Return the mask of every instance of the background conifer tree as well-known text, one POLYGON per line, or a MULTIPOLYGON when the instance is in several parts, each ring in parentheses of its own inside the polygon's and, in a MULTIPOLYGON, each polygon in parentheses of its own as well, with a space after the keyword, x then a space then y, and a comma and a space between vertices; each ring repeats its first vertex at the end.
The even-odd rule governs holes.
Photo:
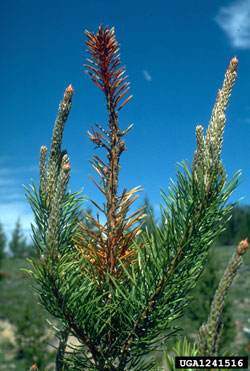
POLYGON ((142 206, 144 206, 144 210, 145 216, 143 219, 143 223, 141 229, 143 232, 147 227, 147 229, 150 233, 153 232, 154 229, 156 224, 157 224, 157 220, 155 216, 154 209, 154 208, 148 196, 149 195, 145 195, 143 199, 143 203, 142 206))
POLYGON ((4 251, 6 246, 7 238, 5 233, 3 227, 2 223, 0 221, 0 266, 1 268, 1 263, 5 256, 5 251, 4 251))
POLYGON ((231 214, 231 218, 228 223, 227 227, 218 238, 215 243, 217 246, 232 245, 236 244, 244 235, 250 239, 250 205, 236 205, 232 210, 231 214))
POLYGON ((27 254, 27 248, 26 239, 24 235, 22 230, 21 223, 20 219, 17 219, 14 230, 13 230, 10 242, 9 243, 9 248, 12 255, 12 257, 18 258, 26 256, 25 255, 26 252, 27 254))

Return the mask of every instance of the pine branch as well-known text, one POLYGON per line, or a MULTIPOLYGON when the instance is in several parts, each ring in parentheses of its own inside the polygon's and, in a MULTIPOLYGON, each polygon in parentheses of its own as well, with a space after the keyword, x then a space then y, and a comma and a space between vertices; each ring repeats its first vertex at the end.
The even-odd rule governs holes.
POLYGON ((68 328, 67 330, 66 328, 61 331, 60 330, 60 334, 58 350, 56 358, 56 370, 59 371, 64 371, 64 364, 65 352, 67 345, 68 337, 70 332, 68 328))
MULTIPOLYGON (((74 92, 71 84, 65 92, 63 101, 60 103, 58 113, 54 127, 54 129, 51 144, 49 159, 47 175, 47 206, 51 208, 51 204, 60 170, 62 157, 61 146, 64 127, 68 117, 72 104, 72 97, 74 92)), ((41 161, 41 165, 44 166, 44 161, 45 160, 41 161)), ((43 174, 44 170, 42 167, 41 171, 43 174)), ((41 149, 42 153, 46 149, 41 149)))
POLYGON ((203 136, 203 128, 199 124, 196 128, 197 149, 194 154, 193 165, 194 173, 200 187, 205 187, 206 193, 209 193, 208 185, 211 180, 213 172, 218 168, 221 176, 221 182, 225 183, 225 173, 220 159, 220 155, 222 147, 224 129, 226 120, 225 113, 230 95, 237 76, 237 71, 238 61, 235 56, 230 62, 229 67, 226 72, 222 88, 218 90, 218 92, 215 105, 213 109, 212 114, 205 138, 203 136))
POLYGON ((199 353, 203 356, 217 356, 218 354, 219 345, 223 329, 223 325, 221 322, 221 315, 223 310, 224 304, 225 299, 229 289, 232 284, 235 277, 239 269, 243 262, 243 258, 242 257, 245 253, 249 245, 247 238, 240 242, 227 267, 217 289, 212 303, 210 312, 207 323, 202 325, 199 330, 199 342, 198 347, 199 353))
MULTIPOLYGON (((132 98, 131 94, 118 108, 118 104, 125 95, 129 89, 129 83, 124 81, 128 78, 123 76, 125 72, 125 67, 120 67, 121 63, 118 54, 118 44, 115 38, 114 29, 109 30, 100 26, 96 35, 86 31, 88 51, 93 60, 88 59, 91 65, 86 65, 88 69, 87 73, 96 84, 105 94, 109 118, 109 131, 104 130, 100 125, 96 125, 102 134, 92 128, 93 135, 89 132, 90 140, 100 147, 104 147, 107 151, 108 164, 106 164, 96 156, 94 156, 93 166, 101 178, 102 188, 91 178, 101 192, 105 195, 106 201, 103 208, 91 200, 94 205, 106 216, 106 225, 101 225, 99 220, 89 219, 98 232, 91 231, 80 223, 80 230, 75 240, 77 250, 86 261, 89 268, 83 267, 97 284, 99 288, 103 287, 108 283, 109 291, 107 304, 111 309, 113 304, 112 294, 113 282, 109 279, 110 275, 116 279, 123 281, 124 272, 120 262, 127 268, 136 261, 137 253, 133 242, 140 232, 140 226, 134 227, 143 216, 143 207, 128 217, 129 208, 136 198, 132 196, 139 191, 138 187, 128 192, 124 191, 122 195, 118 197, 118 180, 120 167, 119 163, 122 152, 126 149, 125 141, 120 139, 131 129, 132 125, 122 132, 118 124, 118 111, 132 98)), ((110 314, 107 343, 111 346, 114 341, 113 319, 110 314)))
MULTIPOLYGON (((34 241, 41 253, 40 266, 35 260, 31 260, 34 270, 29 272, 37 281, 40 285, 41 289, 38 293, 42 303, 52 314, 60 318, 69 316, 68 320, 77 333, 83 336, 82 331, 77 328, 72 321, 69 312, 65 309, 63 310, 62 300, 57 290, 58 274, 61 258, 65 253, 65 245, 69 252, 72 241, 72 237, 75 233, 76 224, 79 214, 79 201, 82 202, 82 198, 77 198, 77 193, 72 195, 66 194, 71 169, 67 152, 61 150, 63 130, 70 111, 73 92, 71 84, 66 90, 62 101, 59 106, 59 110, 55 124, 51 144, 48 169, 46 165, 47 150, 46 146, 42 146, 40 152, 40 172, 39 193, 37 192, 34 183, 31 187, 33 194, 29 189, 25 187, 28 193, 27 196, 35 216, 36 228, 32 225, 34 241)), ((65 348, 67 340, 66 334, 58 347, 57 362, 57 370, 63 369, 65 348)), ((63 329, 63 333, 67 330, 63 329)))
POLYGON ((129 89, 129 83, 125 81, 127 77, 122 77, 125 73, 125 66, 121 67, 120 56, 118 54, 118 44, 115 38, 114 29, 109 30, 100 26, 96 35, 87 31, 86 30, 88 51, 92 58, 87 60, 89 64, 85 65, 88 69, 86 72, 96 84, 104 93, 106 98, 109 120, 109 126, 108 130, 103 129, 100 125, 95 125, 102 133, 96 131, 92 125, 92 133, 88 132, 90 140, 99 147, 105 148, 107 152, 108 163, 107 164, 97 156, 94 156, 93 167, 101 178, 100 185, 91 177, 90 178, 104 195, 106 199, 104 207, 99 206, 95 201, 91 200, 94 205, 105 215, 106 221, 105 225, 101 225, 98 220, 93 218, 89 219, 98 232, 94 232, 81 225, 78 236, 75 240, 79 253, 83 256, 90 267, 88 271, 97 279, 99 286, 103 286, 106 281, 106 276, 107 272, 116 278, 121 279, 123 271, 119 264, 119 259, 124 260, 127 267, 136 259, 136 250, 131 248, 132 242, 140 232, 138 227, 133 227, 143 216, 142 209, 138 211, 129 217, 126 216, 129 210, 129 208, 136 198, 130 199, 133 194, 139 191, 137 188, 129 192, 124 192, 122 196, 118 196, 118 181, 120 166, 120 157, 123 151, 126 150, 125 143, 121 138, 131 129, 132 125, 122 132, 119 127, 118 122, 118 112, 133 96, 129 96, 118 109, 118 104, 129 89), (128 231, 132 226, 133 230, 129 232, 128 231))
MULTIPOLYGON (((147 305, 144 309, 141 315, 135 322, 133 328, 128 336, 127 341, 122 345, 123 358, 122 362, 126 365, 128 354, 128 350, 134 339, 139 335, 140 327, 145 327, 145 323, 149 321, 150 314, 157 302, 158 297, 162 295, 163 289, 174 274, 175 271, 182 262, 187 252, 186 247, 190 246, 193 236, 197 233, 201 219, 206 223, 206 211, 210 208, 214 198, 218 196, 219 192, 223 189, 225 178, 222 166, 219 162, 219 158, 221 150, 222 138, 225 122, 225 116, 224 112, 227 106, 228 101, 236 76, 236 70, 238 62, 235 57, 230 63, 230 67, 227 71, 223 85, 222 91, 217 97, 215 106, 205 139, 203 137, 203 129, 200 125, 196 128, 197 144, 197 150, 195 153, 193 164, 193 191, 197 192, 196 187, 197 181, 200 189, 196 195, 197 203, 194 207, 194 212, 187 228, 184 229, 185 232, 180 237, 175 254, 170 265, 156 286, 150 297, 147 305), (211 145, 215 146, 211 151, 211 145), (211 139, 211 132, 214 134, 211 139)), ((177 201, 179 199, 178 188, 175 186, 176 196, 171 201, 177 201)), ((176 206, 171 202, 168 204, 171 209, 176 206)), ((179 218, 180 213, 176 212, 179 218)))

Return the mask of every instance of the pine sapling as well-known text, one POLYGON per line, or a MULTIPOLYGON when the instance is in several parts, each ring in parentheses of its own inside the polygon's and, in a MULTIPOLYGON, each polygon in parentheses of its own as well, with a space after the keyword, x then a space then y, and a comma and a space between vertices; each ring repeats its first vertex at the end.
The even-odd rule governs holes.
POLYGON ((121 131, 118 113, 133 96, 124 97, 129 89, 125 68, 121 63, 114 28, 110 29, 100 26, 96 34, 86 31, 88 48, 87 73, 104 95, 107 103, 108 129, 96 124, 89 133, 89 138, 97 147, 105 150, 107 156, 105 160, 95 154, 92 164, 100 178, 99 182, 91 178, 105 199, 102 206, 91 200, 98 210, 96 218, 84 210, 86 223, 80 222, 83 199, 78 192, 74 194, 67 190, 70 174, 70 164, 67 152, 61 150, 63 129, 70 111, 73 92, 71 85, 67 88, 56 119, 47 167, 47 148, 43 146, 40 153, 40 181, 39 192, 33 183, 27 195, 34 213, 36 225, 33 229, 34 241, 40 253, 40 260, 30 259, 34 269, 30 272, 40 286, 38 290, 41 304, 62 323, 62 329, 58 333, 60 340, 56 365, 57 370, 121 371, 126 370, 142 371, 151 370, 155 363, 154 358, 146 360, 143 356, 147 355, 178 331, 173 324, 189 301, 188 294, 195 285, 203 269, 209 248, 224 228, 226 217, 233 206, 227 206, 228 199, 238 184, 239 172, 228 182, 220 157, 225 123, 225 112, 232 87, 236 78, 237 58, 232 59, 221 90, 218 95, 205 139, 201 125, 196 128, 197 148, 195 152, 192 166, 184 161, 177 166, 177 180, 170 185, 168 192, 162 191, 163 203, 161 207, 162 225, 152 224, 150 230, 141 230, 144 214, 143 207, 131 214, 129 210, 141 189, 137 187, 118 193, 121 154, 127 150, 124 138, 132 125, 121 131), (72 347, 72 352, 65 351, 68 335, 74 335, 81 345, 72 347))

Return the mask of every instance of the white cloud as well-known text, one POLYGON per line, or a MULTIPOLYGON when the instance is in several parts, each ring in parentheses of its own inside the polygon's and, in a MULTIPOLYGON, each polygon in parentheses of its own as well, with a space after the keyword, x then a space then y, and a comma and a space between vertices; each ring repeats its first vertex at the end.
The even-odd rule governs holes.
POLYGON ((232 46, 241 49, 250 49, 250 0, 238 0, 228 6, 220 8, 218 13, 214 19, 217 24, 219 25, 229 38, 231 42, 232 46))
POLYGON ((152 81, 152 78, 150 74, 147 70, 143 70, 142 72, 144 76, 144 77, 148 82, 152 81))

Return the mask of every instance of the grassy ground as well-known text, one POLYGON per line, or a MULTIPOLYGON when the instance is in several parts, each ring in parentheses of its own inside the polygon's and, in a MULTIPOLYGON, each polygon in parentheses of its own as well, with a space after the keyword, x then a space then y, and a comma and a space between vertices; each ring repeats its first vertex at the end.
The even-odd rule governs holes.
MULTIPOLYGON (((27 327, 34 328, 35 332, 39 323, 44 322, 46 318, 52 319, 43 308, 38 305, 37 297, 31 287, 32 282, 26 273, 21 271, 20 268, 29 268, 29 263, 24 259, 5 259, 1 268, 4 277, 0 281, 0 371, 7 371, 11 370, 24 371, 28 371, 26 355, 19 351, 16 342, 15 332, 18 326, 27 320, 27 327)), ((230 290, 229 294, 233 305, 231 309, 233 317, 237 327, 237 335, 229 350, 238 355, 250 355, 246 349, 248 345, 248 340, 247 336, 243 331, 244 326, 250 328, 250 260, 250 251, 248 251, 244 257, 244 263, 230 290)), ((215 250, 215 258, 218 263, 218 272, 222 276, 225 268, 234 251, 235 247, 220 247, 215 250)), ((175 324, 184 328, 184 334, 194 339, 197 332, 193 327, 192 323, 184 317, 175 324)), ((55 358, 55 354, 51 353, 46 365, 46 370, 50 371, 54 370, 53 362, 55 358)), ((47 346, 47 340, 43 341, 43 335, 38 333, 37 338, 40 342, 37 347, 42 343, 45 350, 47 346)), ((41 347, 42 354, 38 355, 34 349, 33 356, 38 357, 43 356, 44 351, 41 347)), ((168 343, 169 349, 175 343, 168 343)), ((24 331, 28 330, 24 326, 24 331)), ((50 347, 51 351, 54 348, 50 347)))

